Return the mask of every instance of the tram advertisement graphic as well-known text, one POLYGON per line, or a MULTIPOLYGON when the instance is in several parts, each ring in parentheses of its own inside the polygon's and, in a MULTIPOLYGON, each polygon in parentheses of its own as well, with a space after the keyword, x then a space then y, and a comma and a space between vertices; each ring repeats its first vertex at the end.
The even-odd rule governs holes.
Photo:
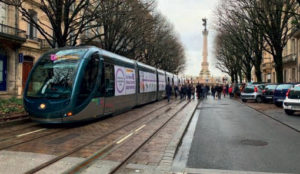
POLYGON ((158 75, 159 81, 159 91, 164 91, 166 86, 166 79, 165 75, 158 74, 160 75, 158 75))
POLYGON ((117 96, 133 94, 136 92, 136 82, 135 71, 134 69, 117 66, 114 66, 115 72, 115 96, 117 96))
POLYGON ((140 92, 142 93, 151 92, 155 92, 157 89, 157 80, 156 75, 155 73, 151 73, 142 71, 139 71, 140 79, 140 92))

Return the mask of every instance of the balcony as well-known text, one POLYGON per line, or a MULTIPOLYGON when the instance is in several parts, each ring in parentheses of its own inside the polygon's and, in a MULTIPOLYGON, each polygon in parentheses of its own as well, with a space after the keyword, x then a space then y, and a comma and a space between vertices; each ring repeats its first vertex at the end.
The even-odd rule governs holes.
POLYGON ((289 54, 291 55, 284 56, 282 60, 283 64, 291 63, 295 63, 296 65, 297 61, 297 55, 295 54, 289 54))
POLYGON ((46 49, 51 49, 52 48, 50 44, 48 43, 46 39, 39 39, 40 41, 40 45, 41 49, 48 50, 46 49))
POLYGON ((20 29, 9 26, 8 25, 0 24, 0 38, 3 39, 10 41, 13 41, 20 44, 24 43, 26 40, 26 32, 24 30, 20 30, 20 29))
POLYGON ((296 38, 300 38, 300 26, 298 25, 296 25, 292 30, 293 36, 296 38))
POLYGON ((272 62, 264 62, 266 63, 262 63, 262 67, 260 68, 264 71, 266 71, 270 70, 271 71, 274 66, 274 63, 272 62))

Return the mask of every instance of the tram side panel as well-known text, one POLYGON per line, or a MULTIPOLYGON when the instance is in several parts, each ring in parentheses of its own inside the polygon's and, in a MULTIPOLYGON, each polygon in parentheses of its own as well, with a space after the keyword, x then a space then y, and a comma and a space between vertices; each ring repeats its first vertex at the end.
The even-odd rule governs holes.
POLYGON ((155 68, 149 67, 144 66, 139 63, 138 70, 139 76, 139 80, 138 99, 138 105, 140 105, 155 101, 156 101, 157 93, 157 77, 155 68))
POLYGON ((157 82, 158 80, 158 85, 157 85, 158 87, 157 92, 158 90, 157 94, 158 92, 158 100, 161 100, 165 98, 166 96, 165 87, 166 89, 166 76, 165 72, 161 71, 158 71, 157 82))

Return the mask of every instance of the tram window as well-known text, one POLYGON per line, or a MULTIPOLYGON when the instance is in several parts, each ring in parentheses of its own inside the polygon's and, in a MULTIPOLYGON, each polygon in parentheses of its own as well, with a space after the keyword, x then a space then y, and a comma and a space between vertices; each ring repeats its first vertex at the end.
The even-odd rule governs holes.
POLYGON ((105 64, 104 72, 106 73, 104 73, 105 79, 105 95, 106 97, 110 97, 114 96, 115 85, 113 84, 115 84, 114 80, 115 82, 114 75, 114 66, 110 64, 105 64))
POLYGON ((81 104, 88 98, 95 87, 97 79, 99 63, 99 57, 97 54, 93 54, 86 67, 85 68, 84 75, 81 83, 79 95, 77 99, 77 105, 79 105, 81 104))

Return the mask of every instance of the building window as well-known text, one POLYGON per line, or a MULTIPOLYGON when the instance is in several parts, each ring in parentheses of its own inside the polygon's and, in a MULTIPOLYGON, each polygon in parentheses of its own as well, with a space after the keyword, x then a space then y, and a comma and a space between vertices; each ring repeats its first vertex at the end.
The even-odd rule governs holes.
POLYGON ((273 72, 273 83, 277 83, 276 82, 275 76, 276 78, 275 72, 273 72))
POLYGON ((294 54, 296 54, 296 44, 295 39, 292 39, 291 49, 291 53, 294 54))
MULTIPOLYGON (((28 31, 27 29, 28 33, 27 34, 29 39, 36 39, 37 37, 37 30, 33 23, 31 22, 29 23, 28 24, 28 31)), ((37 13, 33 10, 29 10, 30 15, 33 20, 33 21, 37 23, 37 13)))
POLYGON ((6 25, 7 25, 7 5, 1 2, 0 3, 0 23, 6 25))
POLYGON ((295 68, 292 68, 292 82, 296 82, 296 72, 295 68))
POLYGON ((270 83, 271 83, 271 73, 267 74, 267 82, 270 83))

